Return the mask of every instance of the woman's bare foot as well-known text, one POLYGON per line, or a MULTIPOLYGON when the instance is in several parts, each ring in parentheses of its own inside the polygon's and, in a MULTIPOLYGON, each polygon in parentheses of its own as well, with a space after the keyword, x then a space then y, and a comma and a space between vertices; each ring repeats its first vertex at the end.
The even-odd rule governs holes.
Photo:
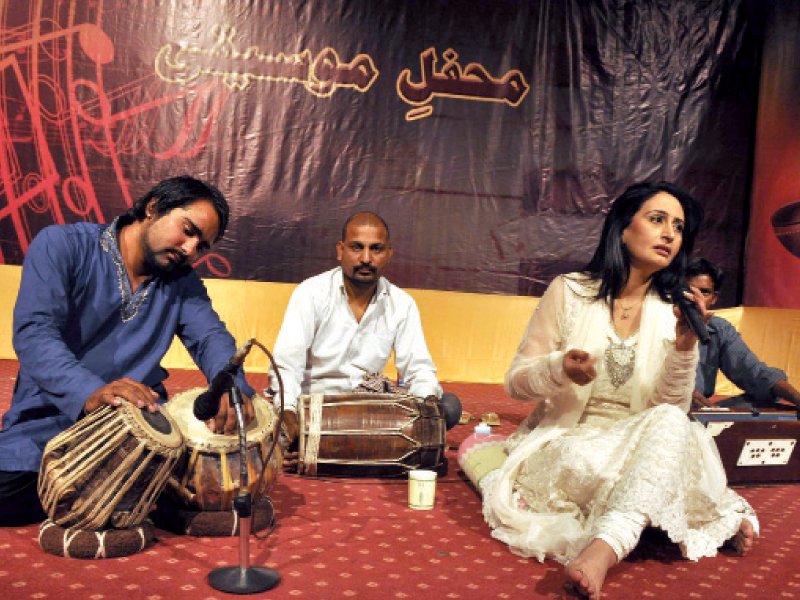
POLYGON ((741 557, 751 550, 755 542, 756 536, 752 522, 748 518, 743 518, 740 524, 739 530, 729 541, 730 545, 741 557))
POLYGON ((565 572, 567 579, 567 584, 581 594, 593 600, 599 600, 601 593, 601 589, 608 570, 612 566, 617 563, 617 556, 613 549, 604 540, 596 538, 573 560, 566 565, 565 572))

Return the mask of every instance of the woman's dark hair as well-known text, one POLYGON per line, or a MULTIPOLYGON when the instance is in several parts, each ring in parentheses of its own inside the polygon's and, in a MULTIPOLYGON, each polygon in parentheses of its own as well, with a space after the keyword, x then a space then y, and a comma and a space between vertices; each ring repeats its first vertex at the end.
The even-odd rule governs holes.
POLYGON ((599 279, 601 283, 597 296, 598 299, 605 299, 611 306, 626 284, 630 273, 630 258, 629 253, 622 240, 623 231, 630 225, 634 216, 645 202, 660 192, 667 192, 678 200, 684 210, 684 226, 680 249, 668 267, 655 273, 652 278, 652 284, 664 301, 670 301, 670 293, 681 280, 694 245, 695 239, 703 219, 704 209, 690 194, 672 183, 660 181, 638 183, 630 186, 614 201, 604 223, 599 243, 594 255, 584 270, 592 279, 599 279))
POLYGON ((136 201, 130 209, 119 219, 124 223, 145 220, 147 205, 152 199, 156 200, 153 210, 156 216, 161 216, 176 208, 180 208, 202 199, 207 199, 212 203, 219 218, 219 226, 216 241, 222 237, 226 229, 229 219, 229 206, 223 194, 215 187, 209 183, 184 175, 163 180, 136 201))

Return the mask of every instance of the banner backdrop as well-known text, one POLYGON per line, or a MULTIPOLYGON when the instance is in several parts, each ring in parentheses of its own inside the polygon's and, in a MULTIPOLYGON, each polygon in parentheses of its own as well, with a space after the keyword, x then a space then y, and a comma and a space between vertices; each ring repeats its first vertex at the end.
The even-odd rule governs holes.
POLYGON ((761 90, 758 115, 758 128, 750 230, 747 242, 745 304, 753 306, 768 306, 786 308, 800 308, 800 68, 797 61, 800 56, 800 2, 788 3, 778 4, 768 23, 769 34, 765 41, 761 90))
POLYGON ((729 0, 658 0, 413 1, 196 1, 44 0, 36 2, 0 2, 0 262, 20 264, 32 237, 47 224, 86 220, 107 222, 163 177, 188 173, 220 186, 233 207, 227 238, 196 266, 204 276, 295 282, 333 266, 342 221, 355 210, 377 210, 389 222, 396 253, 389 277, 400 286, 464 291, 539 295, 553 275, 584 265, 589 259, 610 201, 629 184, 647 178, 672 180, 694 192, 707 208, 708 220, 698 251, 720 262, 732 276, 725 297, 730 304, 738 288, 757 93, 760 41, 753 29, 752 3, 729 0))

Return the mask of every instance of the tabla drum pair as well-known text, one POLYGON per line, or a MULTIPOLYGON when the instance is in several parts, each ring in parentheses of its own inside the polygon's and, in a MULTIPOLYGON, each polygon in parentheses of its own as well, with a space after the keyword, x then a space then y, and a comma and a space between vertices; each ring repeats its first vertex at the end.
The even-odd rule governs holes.
MULTIPOLYGON (((46 446, 40 471, 39 493, 43 508, 50 518, 45 524, 76 531, 106 531, 142 527, 161 492, 168 484, 179 504, 197 511, 214 510, 231 512, 232 500, 238 490, 239 480, 238 435, 215 435, 192 415, 193 399, 204 390, 199 388, 175 396, 165 405, 169 409, 150 414, 125 401, 118 407, 103 406, 53 438, 46 446)), ((257 418, 248 427, 248 458, 251 489, 254 498, 264 495, 277 477, 282 460, 277 444, 265 470, 265 464, 276 421, 275 411, 265 399, 256 397, 253 401, 257 418)), ((62 553, 71 556, 65 546, 62 553)))
POLYGON ((444 454, 446 425, 435 397, 421 398, 406 394, 372 393, 352 393, 339 395, 309 394, 298 398, 298 417, 299 435, 298 470, 299 474, 363 477, 400 477, 415 469, 433 469, 443 476, 447 472, 447 461, 444 454))

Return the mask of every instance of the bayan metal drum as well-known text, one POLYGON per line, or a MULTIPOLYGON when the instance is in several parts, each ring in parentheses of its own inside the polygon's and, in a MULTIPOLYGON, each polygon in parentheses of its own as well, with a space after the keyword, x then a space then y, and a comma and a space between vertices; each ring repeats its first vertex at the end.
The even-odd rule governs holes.
POLYGON ((298 400, 299 445, 298 470, 300 474, 375 477, 397 477, 406 475, 411 469, 433 469, 441 475, 446 474, 447 462, 444 455, 446 426, 435 397, 425 399, 405 394, 371 393, 353 393, 344 395, 325 395, 321 394, 301 395, 298 400))
MULTIPOLYGON (((239 489, 240 459, 238 434, 225 435, 212 433, 204 422, 198 420, 193 413, 194 401, 206 388, 197 388, 175 395, 164 407, 176 422, 184 438, 186 446, 185 455, 176 467, 168 483, 168 489, 179 503, 188 509, 202 511, 230 511, 239 489)), ((272 456, 268 456, 276 431, 277 415, 272 405, 262 397, 256 396, 252 399, 256 418, 247 427, 248 478, 254 503, 267 494, 282 470, 282 455, 279 445, 275 444, 272 456)))
POLYGON ((182 437, 175 423, 163 412, 150 413, 124 401, 119 407, 104 406, 94 411, 52 439, 46 446, 39 475, 38 490, 43 508, 55 524, 67 528, 94 530, 136 527, 144 521, 183 451, 182 437))

